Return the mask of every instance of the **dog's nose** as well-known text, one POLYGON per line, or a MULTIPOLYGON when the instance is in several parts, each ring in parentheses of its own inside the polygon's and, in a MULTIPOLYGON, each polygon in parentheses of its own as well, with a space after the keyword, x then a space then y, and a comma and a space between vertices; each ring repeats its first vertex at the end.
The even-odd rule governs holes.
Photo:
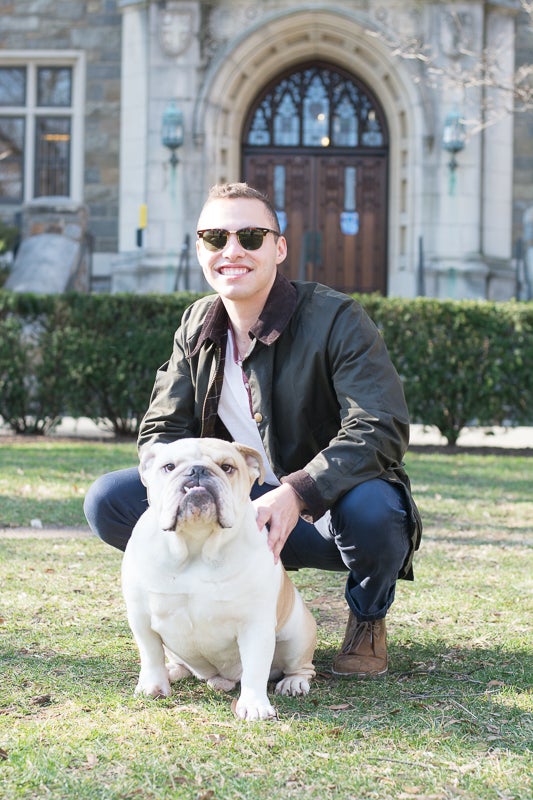
POLYGON ((209 470, 205 466, 201 465, 192 465, 186 474, 188 479, 186 484, 189 486, 195 485, 199 485, 201 480, 209 475, 209 470))

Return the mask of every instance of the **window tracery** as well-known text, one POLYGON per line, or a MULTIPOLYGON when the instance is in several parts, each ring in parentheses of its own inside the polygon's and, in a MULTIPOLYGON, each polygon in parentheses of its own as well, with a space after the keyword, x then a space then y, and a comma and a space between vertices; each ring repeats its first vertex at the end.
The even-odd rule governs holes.
POLYGON ((261 147, 358 148, 380 148, 386 146, 386 134, 384 122, 377 104, 366 90, 347 75, 331 66, 313 65, 302 67, 281 78, 264 92, 252 109, 244 138, 247 145, 261 147))

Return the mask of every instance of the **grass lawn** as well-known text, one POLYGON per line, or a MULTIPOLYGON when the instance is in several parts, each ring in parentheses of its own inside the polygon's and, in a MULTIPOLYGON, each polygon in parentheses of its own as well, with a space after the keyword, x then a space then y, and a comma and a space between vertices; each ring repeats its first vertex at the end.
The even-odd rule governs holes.
POLYGON ((88 484, 100 473, 136 463, 133 443, 10 439, 7 445, 0 439, 0 528, 9 528, 0 537, 0 795, 4 800, 44 798, 55 800, 273 800, 408 800, 412 798, 431 800, 531 800, 533 793, 531 746, 533 742, 532 579, 533 499, 531 489, 532 459, 525 456, 409 451, 406 463, 427 528, 415 565, 416 582, 400 582, 388 620, 391 666, 387 678, 373 681, 337 680, 328 671, 342 639, 346 616, 342 575, 305 570, 292 575, 318 621, 317 677, 307 698, 275 698, 280 720, 264 723, 241 723, 232 718, 230 702, 235 693, 221 695, 192 679, 176 685, 170 699, 157 701, 133 697, 138 668, 138 656, 127 623, 120 587, 120 554, 92 538, 53 538, 38 529, 22 539, 15 529, 39 518, 44 527, 83 527, 82 498, 88 484))

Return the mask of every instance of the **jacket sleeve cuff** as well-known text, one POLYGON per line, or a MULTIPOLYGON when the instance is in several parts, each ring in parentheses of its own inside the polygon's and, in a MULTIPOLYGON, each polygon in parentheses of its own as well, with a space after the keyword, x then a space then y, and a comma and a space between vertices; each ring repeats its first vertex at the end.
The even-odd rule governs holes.
POLYGON ((308 522, 313 522, 323 516, 327 510, 322 497, 318 490, 315 482, 311 476, 304 470, 299 470, 281 478, 281 483, 285 483, 289 484, 304 503, 304 507, 301 513, 301 517, 308 522))

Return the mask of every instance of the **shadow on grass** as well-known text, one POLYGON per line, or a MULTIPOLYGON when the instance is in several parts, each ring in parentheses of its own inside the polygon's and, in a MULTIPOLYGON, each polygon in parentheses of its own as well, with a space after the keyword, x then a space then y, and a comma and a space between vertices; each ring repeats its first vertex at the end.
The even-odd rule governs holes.
MULTIPOLYGON (((415 743, 430 735, 448 739, 461 738, 464 748, 499 747, 522 755, 531 736, 531 716, 520 705, 519 696, 531 688, 531 654, 524 649, 503 653, 500 648, 450 648, 445 642, 437 641, 427 645, 412 642, 408 648, 391 647, 391 669, 385 678, 360 680, 335 678, 329 670, 337 648, 318 647, 315 657, 317 676, 307 697, 274 699, 281 719, 304 725, 314 723, 331 726, 345 735, 359 737, 384 733, 389 736, 402 736, 415 743)), ((124 636, 114 653, 87 655, 65 655, 49 650, 10 648, 1 656, 2 667, 13 682, 12 698, 4 686, 4 707, 0 712, 4 717, 37 716, 40 708, 54 706, 58 714, 71 701, 81 704, 87 711, 123 707, 126 715, 133 707, 149 709, 154 701, 159 709, 200 709, 208 721, 215 722, 223 714, 227 719, 231 699, 239 693, 218 694, 201 681, 190 679, 174 684, 171 698, 161 701, 132 697, 138 674, 137 660, 124 636)))
POLYGON ((376 731, 376 727, 391 733, 408 733, 414 740, 430 732, 440 731, 444 738, 454 736, 464 737, 465 746, 470 744, 474 749, 480 745, 504 748, 522 755, 532 737, 533 716, 524 709, 522 699, 530 693, 533 680, 533 664, 530 651, 523 649, 502 652, 502 648, 458 647, 450 650, 449 642, 436 641, 428 645, 412 642, 409 647, 393 645, 389 647, 390 663, 388 674, 384 678, 359 680, 336 678, 329 671, 336 651, 331 648, 318 648, 314 659, 318 671, 314 695, 309 696, 316 705, 316 714, 322 716, 340 707, 337 718, 345 724, 359 729, 376 731))

